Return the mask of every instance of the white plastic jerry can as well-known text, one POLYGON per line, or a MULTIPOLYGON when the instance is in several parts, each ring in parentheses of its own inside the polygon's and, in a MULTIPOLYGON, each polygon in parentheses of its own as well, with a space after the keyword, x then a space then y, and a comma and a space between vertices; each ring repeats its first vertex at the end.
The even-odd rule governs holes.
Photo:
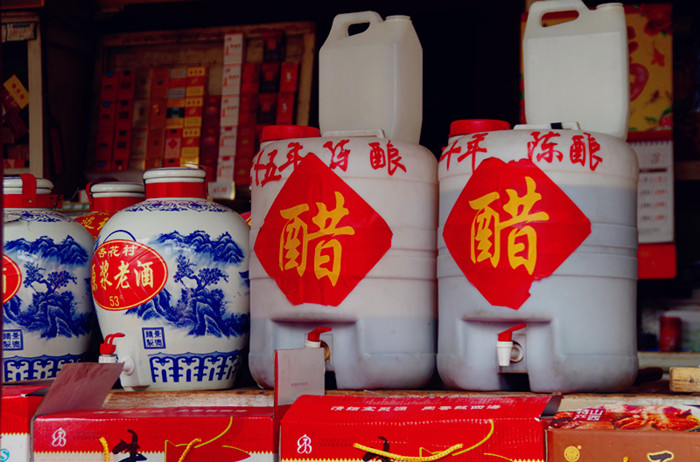
POLYGON ((249 363, 251 374, 258 384, 268 388, 274 386, 274 352, 279 349, 302 348, 308 332, 320 326, 331 327, 331 331, 319 334, 330 350, 327 367, 334 374, 339 389, 383 389, 418 388, 426 385, 435 372, 436 314, 435 243, 437 224, 437 158, 421 146, 378 136, 345 136, 319 137, 318 130, 307 127, 273 127, 264 128, 261 148, 254 158, 251 170, 251 329, 249 363))
POLYGON ((530 7, 523 37, 523 74, 525 113, 528 124, 560 122, 578 122, 582 130, 610 135, 625 139, 629 122, 630 92, 628 43, 625 14, 622 3, 608 3, 599 5, 592 11, 580 0, 535 1, 530 7), (542 22, 546 14, 566 14, 574 19, 565 22, 547 25, 542 22))
POLYGON ((384 21, 378 13, 372 11, 338 14, 334 19, 330 32, 319 52, 319 120, 321 133, 343 130, 382 130, 388 139, 419 144, 422 123, 423 83, 423 57, 421 45, 410 18, 404 15, 388 16, 384 21), (367 25, 366 30, 355 34, 351 33, 351 26, 367 25))
POLYGON ((448 387, 471 390, 496 391, 522 387, 525 378, 534 392, 606 392, 622 390, 632 384, 637 374, 636 319, 637 243, 636 215, 637 159, 630 147, 617 137, 581 130, 577 126, 554 128, 548 125, 518 126, 510 131, 506 122, 469 120, 453 122, 449 142, 442 154, 438 168, 440 191, 437 274, 439 301, 439 321, 437 367, 440 376, 448 387))

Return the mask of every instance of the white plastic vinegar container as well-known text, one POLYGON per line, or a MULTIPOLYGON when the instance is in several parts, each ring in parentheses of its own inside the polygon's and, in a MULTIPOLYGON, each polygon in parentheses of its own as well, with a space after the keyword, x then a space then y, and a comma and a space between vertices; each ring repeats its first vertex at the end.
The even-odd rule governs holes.
POLYGON ((320 129, 323 134, 339 130, 383 130, 388 139, 419 143, 422 121, 422 96, 423 74, 422 48, 409 16, 388 16, 385 21, 374 11, 365 11, 337 15, 334 19, 330 32, 319 53, 319 113, 320 129), (350 26, 368 24, 367 30, 351 35, 350 26))
POLYGON ((534 1, 529 10, 523 40, 523 61, 525 114, 528 124, 559 122, 579 122, 581 129, 615 136, 625 139, 629 122, 629 103, 630 95, 627 29, 624 10, 621 3, 602 4, 592 11, 580 0, 534 1), (566 22, 545 26, 542 19, 546 14, 571 12, 575 19, 566 22))
POLYGON ((271 388, 274 384, 274 352, 279 349, 302 348, 309 332, 321 326, 332 328, 319 336, 330 348, 326 368, 334 372, 338 389, 407 389, 424 387, 434 375, 435 366, 437 297, 435 272, 437 216, 437 162, 434 155, 421 146, 378 136, 347 136, 319 137, 319 131, 308 127, 271 127, 264 128, 260 150, 254 158, 251 173, 251 327, 249 363, 251 374, 260 386, 271 388))
POLYGON ((519 126, 510 131, 507 124, 479 120, 453 122, 451 137, 438 165, 440 189, 437 274, 439 299, 438 373, 447 386, 460 389, 492 391, 518 388, 526 376, 533 392, 606 392, 622 390, 632 384, 637 374, 636 321, 637 236, 636 221, 637 159, 632 149, 619 138, 578 129, 554 129, 547 125, 519 126))

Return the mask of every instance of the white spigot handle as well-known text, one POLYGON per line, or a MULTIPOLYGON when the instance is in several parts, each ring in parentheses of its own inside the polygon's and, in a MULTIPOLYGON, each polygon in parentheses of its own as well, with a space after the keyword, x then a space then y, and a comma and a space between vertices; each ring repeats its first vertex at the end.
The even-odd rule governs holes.
POLYGON ((497 341, 496 347, 497 351, 498 362, 499 366, 504 367, 509 366, 511 362, 511 354, 513 347, 513 341, 497 341))

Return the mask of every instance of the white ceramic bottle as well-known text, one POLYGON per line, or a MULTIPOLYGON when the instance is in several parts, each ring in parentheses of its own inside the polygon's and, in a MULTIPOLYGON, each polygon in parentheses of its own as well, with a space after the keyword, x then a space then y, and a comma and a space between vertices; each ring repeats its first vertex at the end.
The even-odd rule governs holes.
POLYGON ((123 332, 124 337, 115 337, 116 356, 126 364, 120 382, 126 389, 149 390, 188 390, 229 388, 233 385, 243 351, 247 344, 249 321, 248 243, 249 227, 235 211, 206 199, 205 172, 199 169, 183 168, 161 168, 145 171, 144 176, 146 200, 117 212, 105 225, 98 236, 92 264, 92 285, 98 319, 103 337, 123 332))
POLYGON ((94 321, 93 303, 90 293, 90 262, 94 242, 89 232, 72 219, 52 209, 61 206, 61 196, 52 194, 53 183, 46 179, 37 179, 31 175, 21 175, 16 177, 5 177, 3 181, 3 376, 3 382, 53 378, 64 364, 80 361, 87 352, 94 321))

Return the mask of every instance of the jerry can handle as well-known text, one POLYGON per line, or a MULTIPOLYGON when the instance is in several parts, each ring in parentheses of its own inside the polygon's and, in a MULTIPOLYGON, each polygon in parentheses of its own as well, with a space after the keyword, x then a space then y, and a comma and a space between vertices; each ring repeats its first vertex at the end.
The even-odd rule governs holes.
POLYGON ((360 24, 369 23, 369 27, 383 22, 382 17, 377 12, 371 11, 364 11, 359 12, 339 14, 334 17, 330 31, 327 40, 338 40, 349 37, 349 27, 353 25, 360 24))
POLYGON ((575 21, 593 12, 584 4, 583 0, 547 0, 533 2, 528 11, 528 17, 526 25, 526 29, 535 30, 533 28, 546 29, 542 23, 542 19, 545 14, 550 13, 570 11, 577 11, 578 17, 572 21, 575 21))

